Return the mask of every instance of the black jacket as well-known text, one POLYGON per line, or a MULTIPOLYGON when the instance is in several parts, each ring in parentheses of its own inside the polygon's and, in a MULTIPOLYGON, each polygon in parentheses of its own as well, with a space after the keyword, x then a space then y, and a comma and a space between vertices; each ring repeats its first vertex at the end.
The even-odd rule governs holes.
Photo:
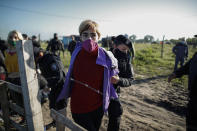
POLYGON ((49 97, 49 106, 50 110, 52 108, 57 110, 62 109, 66 106, 66 102, 63 100, 57 103, 56 104, 56 100, 63 87, 63 86, 65 79, 65 75, 63 63, 61 61, 60 57, 50 53, 46 52, 43 57, 39 59, 38 64, 39 62, 39 67, 42 73, 42 74, 47 80, 48 85, 51 89, 49 97))
POLYGON ((34 47, 39 47, 37 48, 41 47, 40 43, 37 41, 32 41, 32 43, 34 47))
POLYGON ((190 92, 196 92, 197 90, 197 51, 192 58, 182 67, 178 69, 178 70, 174 72, 178 78, 184 75, 188 75, 188 88, 190 92))
POLYGON ((77 42, 74 40, 73 40, 69 43, 68 48, 68 50, 72 56, 72 53, 74 50, 77 42))
POLYGON ((48 51, 50 51, 54 53, 55 52, 60 50, 64 51, 63 43, 59 40, 57 39, 52 39, 49 43, 46 49, 48 51))
POLYGON ((42 58, 39 58, 38 62, 40 70, 41 70, 43 76, 47 79, 48 83, 49 88, 50 87, 54 87, 55 86, 62 81, 64 81, 65 77, 64 67, 59 56, 46 52, 42 58))
POLYGON ((176 44, 173 48, 172 50, 173 52, 176 56, 176 57, 181 58, 188 57, 188 46, 185 44, 184 44, 178 43, 180 44, 176 44))
POLYGON ((116 48, 113 52, 113 53, 115 57, 118 61, 118 64, 119 74, 118 74, 120 78, 120 81, 114 86, 118 86, 125 87, 131 86, 133 79, 133 73, 131 68, 132 64, 131 66, 131 60, 130 62, 131 58, 130 53, 124 53, 117 49, 116 48))

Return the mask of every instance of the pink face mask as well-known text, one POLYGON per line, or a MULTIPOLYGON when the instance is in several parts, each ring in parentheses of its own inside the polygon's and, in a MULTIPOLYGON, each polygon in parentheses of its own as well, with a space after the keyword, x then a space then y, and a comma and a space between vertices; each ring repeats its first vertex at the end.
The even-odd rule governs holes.
POLYGON ((98 44, 94 41, 90 39, 85 40, 83 43, 82 41, 82 46, 87 52, 91 52, 97 49, 98 48, 98 44))

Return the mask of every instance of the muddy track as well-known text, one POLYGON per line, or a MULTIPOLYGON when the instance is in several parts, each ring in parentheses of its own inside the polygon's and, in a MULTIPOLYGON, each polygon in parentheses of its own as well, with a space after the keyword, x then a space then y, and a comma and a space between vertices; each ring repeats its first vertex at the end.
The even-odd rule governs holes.
MULTIPOLYGON (((178 86, 174 86, 166 82, 167 76, 159 76, 157 77, 147 78, 136 80, 131 87, 123 88, 121 89, 121 93, 120 98, 124 111, 122 117, 120 129, 122 131, 130 131, 128 130, 137 131, 185 131, 185 116, 187 100, 187 91, 185 88, 178 86)), ((107 116, 104 116, 100 130, 106 131, 108 122, 107 116)), ((48 111, 44 110, 42 111, 45 112, 45 123, 49 123, 50 119, 51 118, 47 117, 48 111)), ((69 108, 67 108, 69 118, 72 119, 69 108)), ((55 131, 55 128, 51 128, 50 131, 55 131)))
MULTIPOLYGON (((172 131, 181 131, 185 130, 185 116, 187 100, 187 91, 184 87, 173 86, 166 82, 166 77, 157 77, 159 78, 150 79, 150 78, 146 79, 136 80, 132 86, 127 88, 122 88, 121 93, 120 99, 122 103, 124 111, 122 118, 121 125, 121 130, 133 130, 140 131, 138 130, 147 131, 167 131, 165 130, 172 131)), ((106 129, 106 124, 102 124, 105 128, 102 129, 106 129)), ((107 117, 104 121, 107 123, 107 117)))
MULTIPOLYGON (((167 76, 156 76, 158 77, 145 78, 136 80, 131 87, 121 88, 121 93, 120 98, 123 108, 123 113, 120 128, 121 131, 131 131, 129 130, 136 131, 185 131, 185 116, 187 100, 187 89, 180 86, 174 86, 166 82, 167 76)), ((48 106, 48 101, 42 107, 44 119, 44 123, 47 124, 51 122, 50 113, 48 106)), ((107 116, 104 116, 100 130, 102 131, 106 131, 108 122, 107 116)), ((69 119, 72 119, 70 111, 70 107, 68 104, 67 110, 69 119)), ((55 131, 57 128, 52 128, 48 131, 55 131)))

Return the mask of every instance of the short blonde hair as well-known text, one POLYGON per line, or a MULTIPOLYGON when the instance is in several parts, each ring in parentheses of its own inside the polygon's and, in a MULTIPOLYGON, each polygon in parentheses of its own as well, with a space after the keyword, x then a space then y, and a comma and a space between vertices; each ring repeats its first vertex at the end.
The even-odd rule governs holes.
POLYGON ((21 33, 15 30, 11 31, 10 31, 7 38, 7 40, 8 42, 10 38, 13 34, 17 34, 19 40, 23 40, 23 37, 21 33))
POLYGON ((79 33, 81 37, 81 34, 85 31, 89 29, 95 30, 98 36, 99 39, 101 35, 98 29, 98 25, 95 21, 89 20, 86 20, 82 21, 79 27, 79 33))

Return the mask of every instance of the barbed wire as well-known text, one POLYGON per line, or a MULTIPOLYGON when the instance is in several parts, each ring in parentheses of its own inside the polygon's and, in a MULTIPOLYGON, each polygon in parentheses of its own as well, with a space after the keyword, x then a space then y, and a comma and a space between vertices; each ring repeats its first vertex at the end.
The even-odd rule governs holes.
POLYGON ((2 82, 15 86, 22 87, 19 85, 17 85, 8 81, 2 80, 0 80, 0 82, 2 82))
MULTIPOLYGON (((0 80, 0 82, 4 82, 11 85, 21 87, 20 85, 17 85, 8 81, 4 80, 0 80)), ((54 79, 59 77, 47 77, 49 78, 44 78, 48 80, 50 79, 54 79)), ((33 81, 37 79, 40 80, 37 78, 32 79, 31 81, 27 82, 29 84, 33 82, 33 81)), ((39 83, 39 82, 38 81, 38 83, 39 83)))
MULTIPOLYGON (((98 94, 103 95, 103 93, 96 89, 90 86, 89 85, 82 82, 74 79, 72 77, 70 80, 77 83, 82 85, 93 91, 98 94)), ((20 87, 22 86, 18 85, 17 85, 8 81, 2 80, 0 80, 0 82, 5 82, 5 83, 20 87)), ((36 77, 33 78, 35 79, 30 80, 32 81, 26 82, 29 84, 35 80, 38 79, 36 80, 40 80, 36 77)), ((48 80, 50 79, 59 78, 57 77, 47 77, 49 78, 44 78, 48 80)), ((39 86, 39 81, 38 84, 39 86)))

